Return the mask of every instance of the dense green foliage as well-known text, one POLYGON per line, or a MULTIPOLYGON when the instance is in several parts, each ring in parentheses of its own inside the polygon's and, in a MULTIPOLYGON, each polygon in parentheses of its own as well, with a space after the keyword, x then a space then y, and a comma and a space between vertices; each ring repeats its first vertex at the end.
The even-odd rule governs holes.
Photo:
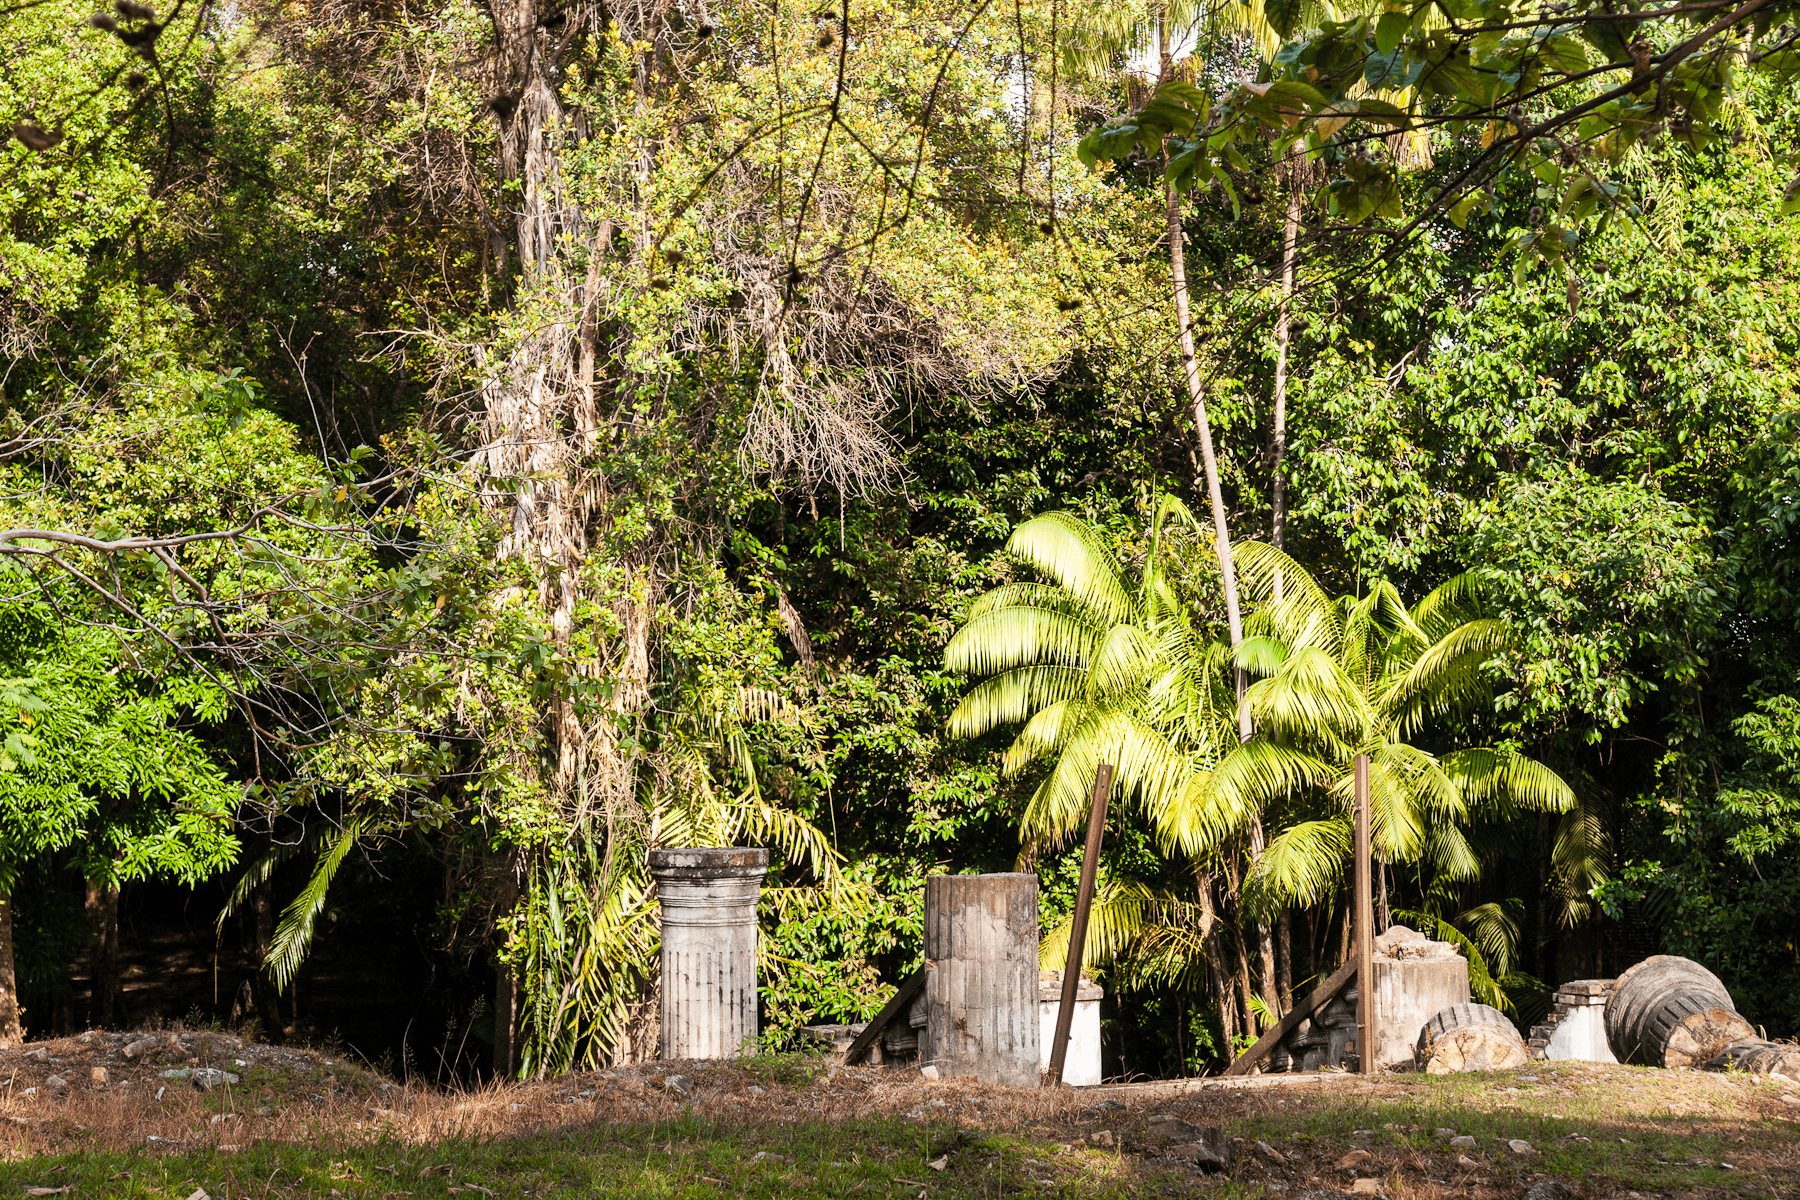
MULTIPOLYGON (((336 912, 390 870, 446 994, 458 1070, 471 1036, 508 1068, 549 1069, 646 1052, 657 938, 648 846, 750 840, 776 851, 763 950, 767 1025, 867 1016, 917 961, 925 874, 1035 868, 1047 931, 1066 922, 1088 772, 1131 728, 1090 956, 1113 990, 1109 1072, 1203 1067, 1340 954, 1344 790, 1351 754, 1376 753, 1385 904, 1468 944, 1491 994, 1530 1019, 1550 984, 1670 949, 1708 962, 1771 1034, 1800 1030, 1798 612, 1800 228, 1782 221, 1796 131, 1793 84, 1778 72, 1656 58, 1649 83, 1593 25, 1507 41, 1455 23, 1504 19, 1504 5, 1316 22, 1301 5, 1270 5, 1267 26, 1200 13, 1156 80, 1133 68, 1158 27, 1093 5, 940 9, 898 0, 839 16, 794 4, 617 11, 407 0, 354 11, 268 7, 100 21, 61 1, 6 17, 9 187, 0 193, 7 595, 0 599, 0 885, 31 887, 17 926, 28 1000, 67 990, 87 937, 53 881, 216 880, 267 966, 254 1010, 267 1027, 310 952, 356 925, 336 912), (1163 222, 1183 229, 1197 376, 1185 380, 1163 222), (1215 444, 1230 574, 1201 524, 1215 444), (1224 581, 1242 577, 1248 636, 1233 647, 1224 581), (1295 188, 1298 271, 1282 284, 1283 224, 1295 188), (1245 672, 1254 737, 1240 746, 1233 667, 1245 672), (1281 473, 1286 555, 1263 549, 1281 473)), ((1652 27, 1659 54, 1688 32, 1652 27)))

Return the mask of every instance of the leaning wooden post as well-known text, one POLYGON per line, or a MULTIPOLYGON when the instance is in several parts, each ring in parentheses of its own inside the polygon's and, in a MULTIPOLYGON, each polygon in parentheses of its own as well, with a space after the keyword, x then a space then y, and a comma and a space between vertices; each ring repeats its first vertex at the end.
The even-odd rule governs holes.
POLYGON ((1354 761, 1355 815, 1353 882, 1354 951, 1357 968, 1357 1039, 1359 1070, 1366 1075, 1374 1072, 1373 1035, 1374 1015, 1373 964, 1373 926, 1370 849, 1370 758, 1359 754, 1354 761))
POLYGON ((1087 925, 1094 891, 1111 781, 1114 769, 1112 764, 1103 762, 1098 765, 1093 789, 1090 816, 1075 909, 1072 917, 1068 954, 1046 1081, 1046 1086, 1059 1086, 1062 1081, 1084 954, 1087 925))

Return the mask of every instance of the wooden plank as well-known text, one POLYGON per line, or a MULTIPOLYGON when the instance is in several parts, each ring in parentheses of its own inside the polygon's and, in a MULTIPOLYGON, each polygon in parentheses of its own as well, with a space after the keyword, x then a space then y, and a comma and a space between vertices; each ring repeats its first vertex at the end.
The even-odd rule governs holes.
POLYGON ((1367 1075, 1375 1073, 1374 1029, 1372 870, 1370 851, 1370 758, 1359 754, 1354 761, 1355 812, 1354 880, 1355 958, 1363 984, 1358 989, 1357 1018, 1357 1042, 1360 1073, 1367 1075))
POLYGON ((1082 864, 1075 910, 1072 916, 1069 947, 1045 1084, 1054 1087, 1062 1083, 1084 953, 1087 927, 1097 874, 1097 869, 1106 817, 1108 799, 1114 768, 1109 762, 1098 763, 1091 799, 1090 817, 1082 864))
POLYGON ((1224 1077, 1243 1076, 1280 1041, 1293 1031, 1298 1025, 1327 1003, 1356 975, 1357 965, 1354 959, 1341 967, 1308 997, 1299 1003, 1279 1022, 1265 1033, 1226 1069, 1224 1077))
POLYGON ((845 1053, 843 1060, 844 1066, 853 1065, 874 1043, 897 1016, 902 1013, 923 988, 926 977, 925 969, 921 968, 901 984, 896 993, 878 1014, 865 1027, 845 1053))

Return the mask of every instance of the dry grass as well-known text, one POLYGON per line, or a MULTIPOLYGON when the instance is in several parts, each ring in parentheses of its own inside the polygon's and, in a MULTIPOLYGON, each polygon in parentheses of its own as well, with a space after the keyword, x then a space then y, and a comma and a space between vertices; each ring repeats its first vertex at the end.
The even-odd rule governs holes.
POLYGON ((1492 1074, 1227 1089, 1186 1085, 1051 1091, 1002 1089, 875 1068, 827 1071, 815 1060, 757 1059, 730 1066, 672 1063, 455 1092, 396 1086, 329 1053, 257 1047, 216 1033, 178 1033, 130 1060, 106 1034, 0 1053, 0 1196, 19 1196, 22 1187, 72 1187, 71 1195, 222 1196, 672 1196, 702 1195, 976 1197, 1268 1196, 1304 1200, 1347 1193, 1359 1177, 1393 1200, 1511 1200, 1552 1179, 1582 1200, 1638 1197, 1800 1197, 1800 1100, 1769 1080, 1569 1063, 1492 1074), (1159 1112, 1223 1127, 1237 1149, 1227 1176, 1200 1176, 1166 1156, 1148 1121, 1159 1112), (205 1093, 161 1073, 207 1065, 241 1078, 205 1093), (1451 1148, 1439 1127, 1477 1138, 1475 1148, 1451 1148), (685 1094, 668 1081, 679 1073, 692 1085, 685 1094), (1531 1143, 1528 1155, 1508 1148, 1513 1138, 1531 1143), (49 1091, 52 1072, 70 1086, 49 1091))

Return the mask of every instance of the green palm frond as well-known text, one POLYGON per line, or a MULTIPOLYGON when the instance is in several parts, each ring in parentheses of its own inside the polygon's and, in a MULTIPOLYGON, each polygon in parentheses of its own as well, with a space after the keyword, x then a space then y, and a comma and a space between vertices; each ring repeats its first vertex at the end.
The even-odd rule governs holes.
POLYGON ((1269 730, 1276 736, 1323 741, 1329 744, 1356 741, 1372 726, 1374 714, 1362 693, 1331 656, 1318 648, 1306 647, 1289 655, 1275 674, 1252 685, 1246 694, 1258 726, 1269 730))
POLYGON ((1098 534, 1084 522, 1068 514, 1055 511, 1026 521, 1016 528, 1007 543, 1007 551, 1034 565, 1106 622, 1129 622, 1136 614, 1136 605, 1123 583, 1121 567, 1098 534))
POLYGON ((1430 639, 1435 640, 1444 636, 1455 628, 1484 616, 1478 577, 1472 573, 1463 573, 1453 577, 1428 593, 1413 609, 1414 620, 1430 639))
POLYGON ((1008 607, 1029 607, 1064 613, 1100 627, 1107 623, 1105 616, 1067 591, 1057 586, 1033 582, 1014 582, 995 587, 972 601, 967 614, 967 619, 1008 607))
MULTIPOLYGON (((216 929, 222 930, 226 920, 247 901, 255 888, 267 882, 278 868, 300 852, 308 843, 297 842, 287 845, 275 844, 267 854, 249 864, 235 883, 215 921, 216 929)), ((316 838, 311 848, 316 852, 318 847, 316 838)))
POLYGON ((1437 821, 1427 826, 1421 859, 1431 864, 1438 877, 1448 881, 1472 880, 1480 875, 1481 863, 1462 828, 1447 821, 1437 821))
POLYGON ((1031 763, 1059 754, 1070 739, 1088 721, 1093 707, 1078 698, 1053 703, 1041 709, 1028 720, 1003 757, 1002 772, 1008 776, 1015 775, 1031 763))
POLYGON ((1022 840, 1041 840, 1058 847, 1083 828, 1097 766, 1103 761, 1114 763, 1113 795, 1134 798, 1152 818, 1176 796, 1186 796, 1194 773, 1190 760, 1171 746, 1166 737, 1128 711, 1104 710, 1074 731, 1060 752, 1055 767, 1028 803, 1021 820, 1022 840))
POLYGON ((1063 612, 1031 606, 1012 606, 988 611, 969 620, 951 639, 944 652, 947 669, 973 675, 986 675, 1020 666, 1048 663, 1082 666, 1091 660, 1103 632, 1100 627, 1063 612))
POLYGON ((1466 910, 1454 917, 1454 925, 1467 932, 1472 944, 1479 948, 1484 960, 1496 978, 1511 974, 1518 960, 1522 939, 1519 917, 1520 902, 1514 900, 1507 902, 1489 902, 1466 910))
POLYGON ((1493 619, 1479 619, 1460 624, 1423 648, 1421 652, 1394 666, 1405 666, 1382 684, 1377 703, 1402 736, 1418 730, 1429 718, 1440 718, 1476 708, 1491 693, 1484 666, 1511 644, 1512 638, 1504 623, 1493 619))
POLYGON ((1551 812, 1566 812, 1575 804, 1573 790, 1550 768, 1509 748, 1473 747, 1455 751, 1443 757, 1444 770, 1457 784, 1463 796, 1475 809, 1505 815, 1516 809, 1551 812))
POLYGON ((977 737, 999 726, 1026 720, 1046 707, 1080 696, 1086 684, 1086 674, 1077 668, 1058 665, 1033 665, 1014 668, 993 676, 979 684, 960 701, 948 721, 948 731, 952 737, 977 737))
POLYGON ((1134 624, 1120 624, 1112 627, 1100 640, 1091 665, 1091 675, 1095 691, 1104 694, 1140 686, 1154 661, 1155 648, 1150 638, 1134 624))
POLYGON ((1259 678, 1273 676, 1289 658, 1290 650, 1287 644, 1272 636, 1266 635, 1246 636, 1239 644, 1234 655, 1235 665, 1248 674, 1259 678))
POLYGON ((1290 904, 1315 905, 1336 891, 1342 880, 1344 864, 1352 852, 1353 832, 1349 822, 1342 819, 1299 821, 1280 831, 1269 843, 1260 860, 1255 865, 1245 882, 1245 904, 1255 912, 1271 912, 1290 904))
POLYGON ((310 948, 317 916, 323 910, 328 889, 343 861, 361 834, 363 826, 354 820, 325 841, 307 884, 284 911, 275 933, 265 964, 278 988, 286 989, 310 948))
POLYGON ((1598 812, 1586 805, 1573 804, 1560 820, 1552 852, 1552 873, 1563 901, 1561 920, 1565 927, 1571 927, 1590 913, 1592 905, 1591 896, 1595 887, 1610 878, 1610 838, 1598 812))
POLYGON ((1234 545, 1233 552, 1242 591, 1247 599, 1254 601, 1269 630, 1288 644, 1314 645, 1333 652, 1341 633, 1337 606, 1306 569, 1280 549, 1257 541, 1241 541, 1234 545))

